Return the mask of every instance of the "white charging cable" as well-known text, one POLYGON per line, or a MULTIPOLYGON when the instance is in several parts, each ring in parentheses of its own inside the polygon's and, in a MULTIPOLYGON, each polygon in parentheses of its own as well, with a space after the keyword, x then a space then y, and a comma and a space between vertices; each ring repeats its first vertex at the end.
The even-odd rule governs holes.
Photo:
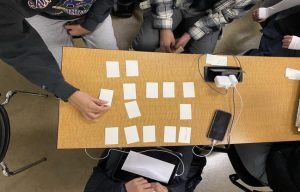
POLYGON ((212 142, 210 146, 211 147, 210 150, 206 150, 205 147, 204 145, 204 147, 200 147, 195 145, 192 149, 192 152, 195 156, 200 157, 206 157, 212 154, 213 150, 217 143, 217 142, 216 140, 212 140, 212 142), (201 150, 204 151, 204 150, 209 152, 204 155, 197 154, 195 151, 195 148, 198 148, 201 152, 201 150))
POLYGON ((228 144, 230 144, 230 140, 232 131, 232 129, 233 131, 236 126, 239 120, 243 110, 244 105, 242 97, 240 93, 236 87, 235 85, 234 88, 234 89, 237 93, 240 99, 240 110, 238 115, 236 119, 233 123, 233 124, 229 129, 228 133, 228 137, 227 141, 228 139, 228 144))
MULTIPOLYGON (((237 93, 240 99, 240 110, 238 115, 235 121, 229 129, 228 134, 228 144, 230 144, 230 140, 232 131, 236 126, 239 120, 243 110, 244 105, 242 97, 236 86, 238 83, 238 81, 236 77, 234 76, 236 75, 230 75, 229 78, 232 84, 231 87, 235 88, 234 89, 237 93)), ((234 92, 233 93, 234 95, 234 92)))
MULTIPOLYGON (((227 89, 232 88, 236 91, 240 99, 240 110, 238 115, 235 121, 231 123, 233 124, 232 125, 229 129, 228 132, 228 136, 227 141, 228 139, 228 144, 230 144, 230 139, 232 130, 235 128, 238 122, 243 110, 244 105, 242 97, 236 86, 238 83, 238 81, 235 75, 230 75, 228 76, 216 76, 214 80, 217 87, 223 88, 227 89)), ((234 96, 234 91, 233 93, 233 98, 234 96)))

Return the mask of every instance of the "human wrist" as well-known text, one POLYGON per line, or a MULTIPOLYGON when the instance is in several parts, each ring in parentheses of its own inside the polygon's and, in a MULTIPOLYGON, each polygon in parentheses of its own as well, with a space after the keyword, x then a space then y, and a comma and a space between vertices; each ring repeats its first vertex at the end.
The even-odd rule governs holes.
POLYGON ((161 29, 160 32, 160 34, 163 34, 172 32, 172 30, 170 29, 161 29))
POLYGON ((67 82, 63 80, 63 81, 60 82, 53 92, 54 92, 55 96, 61 99, 66 102, 69 100, 70 96, 74 94, 74 93, 79 90, 67 82))
POLYGON ((191 36, 189 33, 185 32, 183 35, 185 39, 189 40, 187 41, 191 40, 192 37, 191 36))
POLYGON ((77 101, 78 96, 79 98, 80 91, 78 90, 76 91, 71 95, 70 96, 68 99, 68 102, 72 104, 77 101))

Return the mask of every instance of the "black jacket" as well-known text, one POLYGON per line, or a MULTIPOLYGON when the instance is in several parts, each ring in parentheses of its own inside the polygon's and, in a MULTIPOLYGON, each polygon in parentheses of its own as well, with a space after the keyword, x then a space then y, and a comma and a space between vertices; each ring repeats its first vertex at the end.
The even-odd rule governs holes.
POLYGON ((74 93, 77 89, 65 81, 58 66, 56 61, 39 35, 26 21, 25 18, 38 14, 51 18, 54 18, 66 20, 80 18, 81 25, 88 30, 92 31, 96 28, 97 24, 102 22, 109 14, 113 5, 113 0, 84 0, 85 4, 78 4, 78 1, 72 0, 0 0, 0 58, 15 68, 20 73, 33 83, 54 94, 65 101, 74 93))
MULTIPOLYGON (((93 172, 86 185, 84 192, 126 192, 125 183, 117 180, 113 179, 114 172, 120 158, 121 153, 119 152, 112 151, 107 159, 99 162, 98 166, 93 169, 93 172)), ((184 174, 179 177, 175 177, 172 183, 166 186, 170 192, 192 192, 202 179, 201 174, 203 169, 206 164, 206 159, 193 156, 192 151, 192 147, 188 146, 186 147, 171 147, 168 149, 178 152, 182 154, 182 161, 184 162, 185 170, 184 174)), ((133 148, 134 151, 147 150, 152 148, 137 148, 135 149, 133 148)), ((107 153, 107 149, 104 153, 104 157, 107 153)))

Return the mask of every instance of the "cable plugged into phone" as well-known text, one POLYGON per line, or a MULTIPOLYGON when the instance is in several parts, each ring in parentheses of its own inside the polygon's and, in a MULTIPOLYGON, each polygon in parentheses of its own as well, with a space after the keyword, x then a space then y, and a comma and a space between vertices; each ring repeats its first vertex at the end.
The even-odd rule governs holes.
POLYGON ((234 118, 235 120, 232 124, 231 128, 229 128, 228 135, 228 144, 230 144, 230 140, 232 129, 234 129, 236 127, 237 123, 238 122, 242 112, 243 108, 243 100, 241 95, 238 90, 236 86, 238 84, 238 80, 235 75, 231 75, 227 76, 216 76, 214 79, 215 85, 220 88, 224 88, 226 89, 233 88, 233 92, 234 110, 234 117, 235 115, 235 110, 236 112, 235 106, 234 93, 236 92, 238 95, 240 99, 240 111, 236 118, 234 118))
POLYGON ((205 147, 194 146, 192 150, 193 154, 199 157, 206 157, 210 155, 213 151, 214 147, 216 146, 218 142, 223 141, 224 138, 228 128, 229 128, 228 133, 228 144, 230 144, 230 140, 231 132, 235 126, 236 126, 242 112, 243 106, 243 101, 241 96, 236 86, 239 82, 235 75, 231 75, 227 76, 216 76, 214 79, 215 85, 220 88, 224 88, 226 89, 233 88, 233 94, 234 110, 233 118, 235 115, 235 111, 236 111, 235 107, 234 92, 236 91, 238 95, 240 98, 240 104, 241 102, 240 108, 241 106, 240 111, 235 121, 233 119, 230 128, 229 125, 231 121, 232 114, 224 111, 218 110, 216 112, 213 118, 213 120, 210 128, 208 134, 208 138, 212 139, 211 140, 210 150, 206 150, 205 147), (209 151, 205 155, 197 154, 195 151, 196 148, 201 151, 209 151))

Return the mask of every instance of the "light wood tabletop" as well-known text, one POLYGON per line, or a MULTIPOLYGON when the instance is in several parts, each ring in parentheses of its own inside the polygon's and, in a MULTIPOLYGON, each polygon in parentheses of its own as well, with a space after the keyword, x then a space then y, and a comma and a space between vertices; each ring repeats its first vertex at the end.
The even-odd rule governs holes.
MULTIPOLYGON (((232 113, 234 108, 233 101, 232 89, 228 90, 226 95, 220 94, 211 89, 201 77, 205 63, 206 55, 173 54, 126 51, 115 51, 79 48, 63 48, 63 58, 62 71, 66 80, 77 88, 98 98, 100 89, 109 89, 114 90, 112 105, 111 109, 96 122, 90 122, 84 119, 77 110, 67 103, 60 102, 59 110, 58 149, 77 148, 139 147, 146 146, 202 145, 211 143, 206 136, 215 111, 219 109, 232 113), (137 92, 136 98, 141 114, 138 118, 129 119, 124 105, 127 101, 123 97, 123 83, 135 83, 137 92), (190 144, 164 142, 164 126, 177 126, 177 138, 180 127, 191 127, 191 137, 190 144), (119 143, 115 145, 105 145, 105 130, 109 127, 119 127, 119 143), (120 78, 106 78, 106 61, 118 61, 120 65, 120 78), (123 128, 137 125, 140 142, 127 144, 123 128), (125 60, 138 60, 139 77, 126 77, 125 60), (156 142, 143 143, 143 126, 156 125, 156 142), (157 99, 146 99, 146 82, 158 82, 159 95, 157 99), (163 98, 163 82, 175 82, 175 98, 163 98), (195 98, 184 98, 182 82, 195 82, 195 98), (192 104, 192 120, 180 120, 180 104, 192 104), (199 74, 198 65, 200 70, 199 74)), ((250 57, 238 56, 244 72, 244 80, 236 86, 243 99, 243 107, 241 115, 231 134, 231 143, 250 143, 300 140, 300 136, 295 126, 295 122, 299 96, 299 81, 291 80, 285 77, 285 71, 287 67, 300 70, 300 58, 260 57, 250 57)), ((235 121, 240 111, 241 101, 235 93, 235 121)), ((228 55, 228 65, 237 66, 234 57, 228 55)), ((214 83, 209 84, 214 87, 214 83)))

